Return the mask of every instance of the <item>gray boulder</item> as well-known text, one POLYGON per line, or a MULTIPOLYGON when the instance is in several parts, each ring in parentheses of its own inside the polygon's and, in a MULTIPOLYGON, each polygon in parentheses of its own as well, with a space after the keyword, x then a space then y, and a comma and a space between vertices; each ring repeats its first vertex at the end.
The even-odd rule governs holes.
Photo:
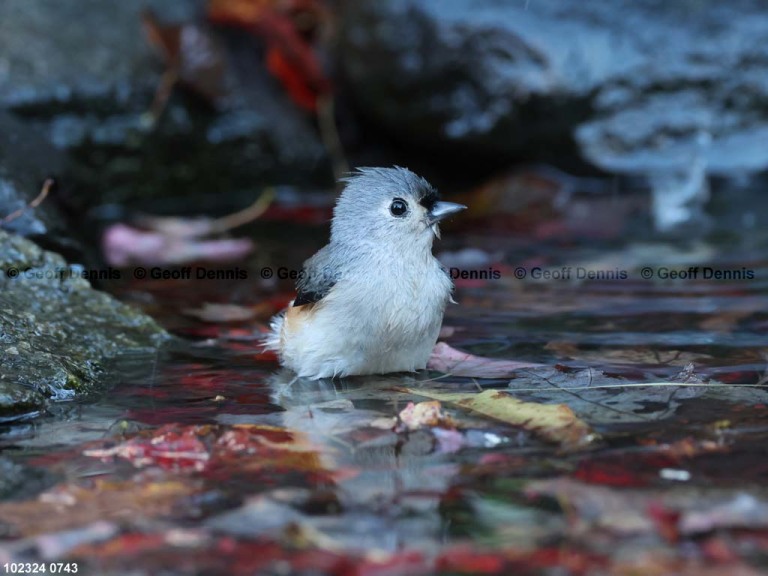
POLYGON ((116 300, 107 294, 93 289, 87 278, 92 273, 81 266, 71 266, 59 255, 43 250, 31 241, 0 230, 0 422, 28 417, 41 411, 50 400, 70 400, 109 385, 108 359, 124 354, 151 353, 170 336, 146 315, 116 300))
POLYGON ((270 77, 262 65, 263 49, 257 40, 246 34, 218 34, 213 30, 206 30, 225 54, 225 95, 215 113, 193 98, 184 98, 184 91, 176 90, 160 122, 151 127, 145 121, 164 67, 161 56, 154 54, 142 29, 141 10, 151 7, 163 23, 203 23, 204 0, 149 0, 142 2, 107 0, 3 0, 0 4, 0 108, 11 111, 42 130, 58 148, 69 151, 74 159, 78 190, 77 209, 84 209, 96 203, 123 203, 142 198, 184 196, 186 205, 194 207, 196 198, 247 189, 244 196, 251 201, 254 187, 278 173, 296 179, 329 175, 323 148, 309 118, 292 104, 277 81, 270 77))
POLYGON ((343 3, 339 56, 358 105, 368 117, 403 141, 481 156, 492 154, 501 159, 558 159, 571 146, 592 165, 614 173, 685 176, 692 164, 703 164, 706 173, 733 176, 765 170, 768 165, 768 52, 768 17, 764 3, 754 0, 737 0, 726 3, 704 0, 667 3, 657 0, 531 1, 481 0, 364 0, 343 3))

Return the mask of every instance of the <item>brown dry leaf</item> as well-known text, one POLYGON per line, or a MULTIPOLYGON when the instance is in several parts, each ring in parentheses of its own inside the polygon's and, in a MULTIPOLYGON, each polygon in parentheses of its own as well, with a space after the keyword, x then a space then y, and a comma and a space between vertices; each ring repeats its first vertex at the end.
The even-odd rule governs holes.
POLYGON ((179 499, 195 492, 199 488, 194 481, 149 481, 142 483, 135 481, 115 482, 98 478, 91 486, 87 487, 71 484, 61 485, 43 493, 37 499, 18 502, 0 502, 0 524, 6 525, 15 536, 26 536, 72 529, 100 521, 134 521, 170 515, 179 499))
POLYGON ((479 394, 469 393, 442 393, 408 388, 410 393, 435 399, 445 403, 449 403, 478 412, 484 415, 530 431, 547 441, 556 443, 567 449, 584 449, 599 438, 586 423, 578 418, 566 404, 543 404, 521 401, 500 390, 487 390, 479 394))

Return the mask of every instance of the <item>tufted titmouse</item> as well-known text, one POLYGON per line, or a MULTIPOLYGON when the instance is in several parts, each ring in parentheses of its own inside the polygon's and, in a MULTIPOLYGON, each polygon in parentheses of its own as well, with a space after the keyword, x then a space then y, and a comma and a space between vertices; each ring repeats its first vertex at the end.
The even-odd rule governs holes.
POLYGON ((438 336, 445 307, 451 298, 452 282, 432 253, 433 238, 439 235, 438 221, 467 207, 459 204, 441 201, 437 192, 427 181, 404 168, 362 168, 346 179, 346 185, 337 202, 331 226, 330 242, 305 262, 297 286, 297 295, 286 311, 273 318, 267 348, 277 351, 282 364, 303 377, 313 379, 417 370, 424 369, 438 336))

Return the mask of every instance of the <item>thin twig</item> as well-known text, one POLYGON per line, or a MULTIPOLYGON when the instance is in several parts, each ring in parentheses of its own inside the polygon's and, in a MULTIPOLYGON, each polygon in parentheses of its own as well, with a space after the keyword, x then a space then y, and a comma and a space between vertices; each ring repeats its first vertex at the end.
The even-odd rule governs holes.
POLYGON ((257 199, 249 206, 239 211, 214 220, 210 224, 210 234, 221 233, 251 222, 263 215, 271 204, 275 196, 275 191, 273 187, 267 187, 257 199))
POLYGON ((756 384, 721 384, 699 383, 656 382, 649 383, 638 383, 624 384, 602 385, 589 386, 565 387, 549 386, 551 387, 516 388, 512 387, 505 391, 512 393, 522 392, 550 391, 554 390, 566 392, 581 390, 616 389, 643 387, 694 387, 717 388, 729 388, 729 389, 741 387, 756 388, 764 388, 767 386, 756 384))
POLYGON ((150 127, 154 127, 159 120, 166 108, 174 87, 179 80, 179 69, 172 67, 165 70, 162 75, 149 110, 143 115, 142 120, 150 127))
POLYGON ((27 210, 36 208, 45 200, 53 186, 55 185, 55 180, 52 178, 47 178, 44 182, 41 190, 37 197, 34 199, 27 205, 13 212, 2 219, 0 223, 6 224, 18 218, 27 210))

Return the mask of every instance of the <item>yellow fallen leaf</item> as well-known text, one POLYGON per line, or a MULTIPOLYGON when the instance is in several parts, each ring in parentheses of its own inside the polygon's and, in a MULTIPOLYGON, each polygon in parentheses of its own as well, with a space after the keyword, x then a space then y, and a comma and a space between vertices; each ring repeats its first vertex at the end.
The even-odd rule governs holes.
POLYGON ((522 401, 501 390, 487 390, 481 393, 443 393, 410 388, 406 388, 408 392, 472 410, 487 416, 530 431, 545 440, 560 444, 563 448, 575 449, 584 448, 599 438, 586 423, 578 418, 566 404, 544 404, 522 401))

